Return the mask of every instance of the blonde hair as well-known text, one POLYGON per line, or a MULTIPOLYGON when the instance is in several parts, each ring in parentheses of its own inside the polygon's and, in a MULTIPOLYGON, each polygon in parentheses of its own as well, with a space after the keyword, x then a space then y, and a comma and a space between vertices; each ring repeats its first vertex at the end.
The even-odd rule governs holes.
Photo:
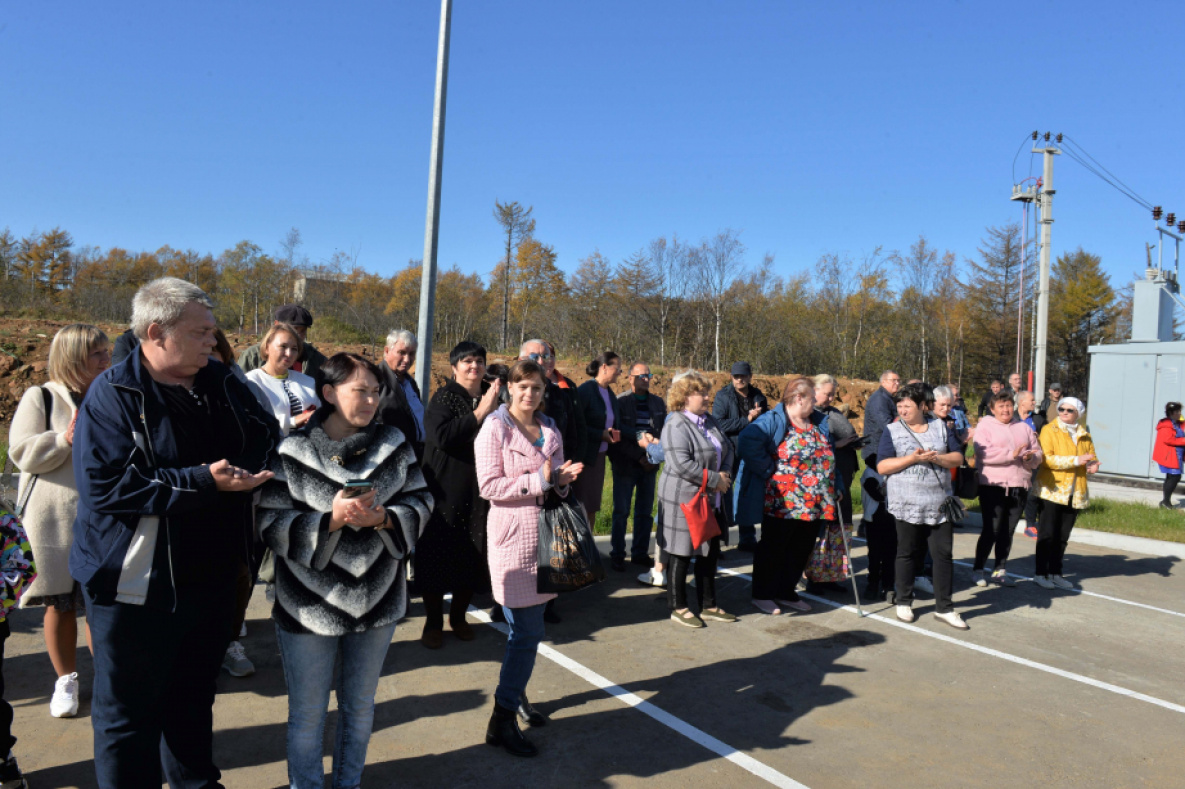
POLYGON ((817 388, 830 384, 838 386, 838 382, 834 377, 829 374, 824 373, 816 375, 813 379, 814 385, 817 388))
POLYGON ((62 328, 53 338, 49 354, 48 365, 49 379, 65 386, 72 392, 82 394, 90 384, 87 367, 88 358, 91 352, 104 345, 109 345, 109 340, 106 334, 97 327, 89 324, 75 323, 62 328))
POLYGON ((689 395, 696 392, 706 394, 711 391, 711 382, 705 375, 693 370, 688 370, 675 375, 667 394, 667 407, 669 412, 682 411, 685 407, 686 401, 689 395))
POLYGON ((294 326, 288 323, 277 322, 270 327, 263 337, 260 343, 260 354, 261 360, 265 362, 268 360, 267 349, 271 342, 278 333, 286 333, 292 336, 296 342, 298 359, 303 354, 304 342, 294 326))

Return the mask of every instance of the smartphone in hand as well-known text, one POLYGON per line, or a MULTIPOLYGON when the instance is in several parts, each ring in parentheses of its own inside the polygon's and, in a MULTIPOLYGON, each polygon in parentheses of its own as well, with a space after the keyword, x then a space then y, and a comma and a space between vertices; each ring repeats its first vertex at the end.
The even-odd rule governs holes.
POLYGON ((366 480, 350 480, 345 483, 342 494, 343 498, 356 498, 372 491, 373 489, 373 483, 366 480))

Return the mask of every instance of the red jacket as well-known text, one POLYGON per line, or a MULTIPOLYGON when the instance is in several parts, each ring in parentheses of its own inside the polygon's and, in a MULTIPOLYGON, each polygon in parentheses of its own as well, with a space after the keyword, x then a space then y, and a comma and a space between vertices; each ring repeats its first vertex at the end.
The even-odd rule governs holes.
POLYGON ((1185 438, 1178 438, 1171 420, 1164 418, 1157 423, 1157 433, 1155 445, 1152 457, 1152 461, 1167 468, 1180 469, 1176 448, 1185 446, 1185 438))

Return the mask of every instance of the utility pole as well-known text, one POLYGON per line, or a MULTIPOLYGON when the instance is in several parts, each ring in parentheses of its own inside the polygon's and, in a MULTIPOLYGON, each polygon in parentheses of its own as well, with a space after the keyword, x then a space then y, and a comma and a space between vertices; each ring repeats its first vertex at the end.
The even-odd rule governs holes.
MULTIPOLYGON (((1047 362, 1050 264, 1052 217, 1052 199, 1056 190, 1053 187, 1053 156, 1061 153, 1059 149, 1050 145, 1050 132, 1044 134, 1045 147, 1032 149, 1034 153, 1039 152, 1043 154, 1043 177, 1041 189, 1038 195, 1038 204, 1041 212, 1039 221, 1041 228, 1038 310, 1036 332, 1036 355, 1034 393, 1044 393, 1046 388, 1046 370, 1047 362)), ((1058 134, 1056 140, 1060 143, 1062 135, 1058 134)))
POLYGON ((441 11, 433 120, 426 227, 423 258, 418 330, 418 362, 416 366, 416 380, 423 397, 427 397, 431 375, 439 224, 443 154, 452 0, 441 0, 441 11))
MULTIPOLYGON (((1052 215, 1053 179, 1053 156, 1061 154, 1060 149, 1051 144, 1051 134, 1047 131, 1044 135, 1044 147, 1034 147, 1031 152, 1043 154, 1043 177, 1039 186, 1022 190, 1019 185, 1014 185, 1011 200, 1035 203, 1040 210, 1039 273, 1038 301, 1033 338, 1035 349, 1033 392, 1039 394, 1045 391, 1046 377, 1050 263, 1052 215)), ((1034 142, 1038 142, 1039 134, 1035 130, 1031 135, 1034 142)), ((1058 134, 1055 141, 1060 144, 1063 135, 1058 134)))

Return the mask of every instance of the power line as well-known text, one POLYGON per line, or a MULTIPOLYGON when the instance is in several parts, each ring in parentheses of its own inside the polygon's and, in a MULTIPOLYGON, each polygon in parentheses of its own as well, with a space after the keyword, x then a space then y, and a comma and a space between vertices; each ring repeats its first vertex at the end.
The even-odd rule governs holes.
POLYGON ((1064 153, 1084 167, 1087 171, 1093 174, 1140 206, 1148 210, 1152 209, 1152 205, 1116 178, 1113 180, 1114 176, 1108 177, 1109 173, 1105 175, 1100 169, 1101 165, 1097 167, 1069 146, 1062 145, 1064 153))
MULTIPOLYGON (((1026 134, 1021 143, 1014 158, 1012 165, 1012 179, 1013 183, 1016 183, 1015 170, 1015 166, 1020 154, 1027 143, 1031 139, 1031 134, 1026 134)), ((1030 160, 1030 168, 1031 166, 1031 158, 1030 160)))
POLYGON ((1136 197, 1143 203, 1150 206, 1151 204, 1120 179, 1112 173, 1080 145, 1068 135, 1063 135, 1064 139, 1076 148, 1086 157, 1130 193, 1136 197))

